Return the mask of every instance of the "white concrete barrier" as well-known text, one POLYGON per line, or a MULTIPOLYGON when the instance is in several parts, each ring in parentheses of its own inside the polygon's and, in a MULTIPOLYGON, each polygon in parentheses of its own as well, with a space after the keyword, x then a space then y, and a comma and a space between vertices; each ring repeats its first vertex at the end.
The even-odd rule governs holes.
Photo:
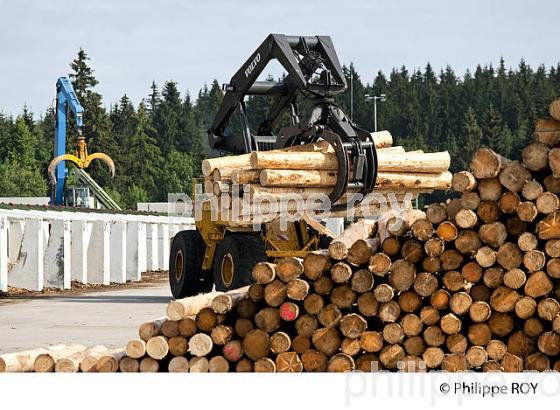
POLYGON ((153 223, 150 224, 149 239, 149 269, 153 271, 159 270, 159 248, 158 244, 159 240, 158 229, 158 224, 153 223))
POLYGON ((127 222, 123 221, 112 221, 110 227, 110 255, 111 253, 110 262, 110 282, 125 283, 127 279, 126 271, 127 259, 127 222))
POLYGON ((25 222, 20 249, 16 259, 12 262, 11 268, 8 272, 8 285, 31 290, 42 290, 44 286, 44 253, 45 249, 44 240, 44 227, 45 221, 39 217, 37 218, 28 218, 25 222))
POLYGON ((127 231, 127 280, 136 281, 141 280, 141 274, 147 270, 147 255, 146 232, 146 224, 142 222, 135 223, 137 224, 132 224, 127 231))
POLYGON ((7 292, 8 280, 8 250, 9 246, 8 241, 8 217, 0 215, 0 291, 7 292))
POLYGON ((108 221, 94 221, 90 241, 87 251, 87 272, 88 282, 93 283, 108 285, 110 284, 110 229, 108 221))
POLYGON ((121 283, 141 280, 143 272, 150 270, 167 270, 170 240, 179 230, 194 229, 194 222, 193 218, 136 214, 62 211, 48 210, 0 209, 0 291, 7 291, 8 286, 40 291, 45 287, 70 289, 72 280, 86 284, 91 283, 108 284, 112 282, 121 283))
POLYGON ((47 244, 44 259, 44 286, 48 287, 69 289, 71 285, 70 257, 71 251, 71 229, 70 221, 64 220, 54 220, 50 222, 50 233, 46 240, 47 244))

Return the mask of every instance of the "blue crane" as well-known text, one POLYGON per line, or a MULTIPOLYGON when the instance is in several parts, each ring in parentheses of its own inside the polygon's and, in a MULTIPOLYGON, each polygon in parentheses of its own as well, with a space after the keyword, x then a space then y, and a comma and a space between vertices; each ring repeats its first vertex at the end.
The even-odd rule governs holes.
POLYGON ((108 166, 112 176, 114 176, 115 168, 113 161, 107 154, 101 153, 96 153, 88 155, 87 144, 83 135, 83 116, 84 110, 80 103, 68 78, 64 77, 59 77, 55 86, 57 90, 56 109, 54 158, 49 165, 48 172, 52 187, 51 192, 51 206, 55 206, 64 205, 64 191, 67 169, 66 171, 65 161, 69 161, 75 164, 80 169, 87 168, 90 164, 92 160, 97 159, 104 161, 108 166), (77 129, 76 150, 75 154, 66 154, 67 113, 69 109, 74 117, 77 129))

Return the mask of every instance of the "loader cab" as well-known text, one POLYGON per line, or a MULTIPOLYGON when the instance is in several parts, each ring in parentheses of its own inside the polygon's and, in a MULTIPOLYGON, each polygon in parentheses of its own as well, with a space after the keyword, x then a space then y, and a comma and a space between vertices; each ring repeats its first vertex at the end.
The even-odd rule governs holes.
MULTIPOLYGON (((347 89, 346 79, 330 38, 326 36, 288 36, 280 34, 270 34, 223 87, 224 94, 213 122, 208 130, 208 141, 211 149, 210 157, 236 155, 325 141, 332 146, 338 162, 337 182, 329 196, 332 204, 341 199, 348 187, 363 195, 373 190, 377 171, 377 162, 373 138, 370 133, 357 127, 335 103, 333 97, 347 89), (276 61, 286 73, 278 82, 270 77, 262 81, 264 71, 270 61, 276 61), (298 108, 302 108, 303 116, 300 120, 298 108)), ((312 218, 304 218, 291 222, 286 230, 277 220, 265 222, 265 228, 255 231, 253 220, 243 224, 230 220, 231 212, 218 212, 218 218, 213 217, 211 201, 203 201, 202 214, 196 221, 196 230, 185 230, 176 234, 171 245, 169 264, 170 286, 174 297, 180 298, 210 291, 213 287, 221 292, 252 284, 251 268, 258 262, 285 257, 303 257, 309 252, 317 249, 323 235, 334 237, 332 233, 312 218)), ((214 193, 214 182, 208 177, 209 188, 205 191, 214 193)), ((346 204, 342 201, 336 206, 343 210, 346 204)))
POLYGON ((66 188, 64 194, 64 205, 67 206, 77 208, 90 208, 90 191, 89 187, 85 186, 76 186, 74 187, 66 188))
MULTIPOLYGON (((259 133, 259 122, 262 121, 259 114, 251 110, 251 102, 245 101, 241 101, 238 105, 224 129, 223 136, 219 139, 224 142, 219 148, 211 153, 210 157, 232 154, 238 154, 249 153, 255 151, 267 151, 277 148, 277 136, 274 130, 269 130, 268 134, 259 133)), ((267 96, 258 96, 259 99, 265 99, 267 96)))
POLYGON ((259 136, 253 135, 252 138, 254 142, 255 150, 261 151, 265 151, 272 150, 276 147, 276 136, 259 136))

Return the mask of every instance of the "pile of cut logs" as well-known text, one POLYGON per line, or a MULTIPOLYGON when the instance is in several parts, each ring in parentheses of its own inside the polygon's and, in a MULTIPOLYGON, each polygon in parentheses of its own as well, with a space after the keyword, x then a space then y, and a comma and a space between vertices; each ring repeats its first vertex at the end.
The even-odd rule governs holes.
POLYGON ((96 346, 91 348, 81 345, 57 345, 46 348, 39 348, 22 352, 0 355, 0 373, 9 372, 117 372, 125 357, 124 349, 109 349, 104 346, 96 346))
MULTIPOLYGON (((240 215, 257 215, 266 214, 271 209, 265 206, 257 208, 257 204, 266 204, 272 201, 278 202, 287 201, 287 194, 299 194, 304 201, 318 194, 330 194, 337 180, 338 166, 336 156, 331 145, 325 141, 270 151, 257 151, 247 154, 206 159, 202 163, 202 171, 205 178, 205 193, 219 197, 221 209, 232 210, 232 196, 245 199, 238 208, 240 215)), ((436 190, 446 190, 450 188, 452 175, 448 171, 450 164, 449 152, 426 153, 419 151, 406 152, 402 146, 392 146, 393 140, 391 134, 387 131, 372 133, 377 152, 378 162, 378 174, 375 193, 380 194, 394 193, 396 201, 402 202, 406 193, 412 194, 411 199, 422 193, 430 193, 436 190)), ((377 201, 363 208, 358 207, 361 216, 376 215, 380 207, 377 201)), ((356 192, 349 190, 336 204, 346 203, 356 192)), ((305 211, 312 211, 318 209, 321 203, 311 203, 306 205, 305 211)), ((270 220, 277 213, 271 212, 270 220)))
POLYGON ((39 370, 150 372, 161 371, 184 372, 302 372, 310 372, 387 369, 464 371, 470 369, 481 371, 560 370, 560 99, 549 106, 552 118, 536 122, 535 141, 522 150, 522 161, 511 161, 486 148, 477 150, 468 170, 453 175, 452 186, 461 196, 441 204, 432 204, 424 211, 410 209, 389 212, 378 221, 362 219, 349 227, 324 250, 309 253, 304 259, 284 258, 275 263, 261 262, 253 267, 254 284, 228 293, 217 292, 169 302, 167 317, 140 325, 138 338, 131 340, 123 350, 110 351, 101 347, 86 350, 83 346, 56 347, 0 356, 0 371, 26 371, 39 370))

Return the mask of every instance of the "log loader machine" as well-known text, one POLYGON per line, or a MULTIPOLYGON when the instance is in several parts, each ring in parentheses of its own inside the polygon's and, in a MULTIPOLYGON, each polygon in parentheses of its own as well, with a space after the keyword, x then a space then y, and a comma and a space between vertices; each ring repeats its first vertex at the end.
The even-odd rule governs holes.
MULTIPOLYGON (((208 135, 213 156, 234 155, 299 145, 324 140, 331 144, 338 160, 337 182, 328 198, 333 204, 346 193, 348 188, 365 196, 374 189, 377 171, 377 158, 374 142, 370 133, 357 127, 334 101, 334 96, 347 90, 347 83, 330 36, 290 36, 271 33, 223 87, 225 93, 208 135), (250 130, 245 99, 249 96, 261 96, 271 98, 270 111, 254 133, 250 130), (282 81, 258 81, 258 77, 272 59, 276 59, 288 73, 282 81), (296 99, 299 95, 308 100, 311 108, 300 118, 296 99), (239 116, 240 132, 232 128, 232 115, 237 112, 239 116), (280 126, 287 113, 290 119, 289 125, 280 126)), ((181 231, 175 235, 170 248, 169 279, 173 297, 180 298, 210 291, 214 287, 221 292, 251 284, 251 268, 256 262, 289 256, 302 257, 308 252, 318 248, 322 239, 331 233, 317 221, 307 218, 289 223, 287 229, 282 230, 277 222, 266 223, 260 231, 255 232, 252 226, 242 226, 220 219, 212 221, 208 209, 201 219, 196 221, 196 230, 181 231)), ((346 208, 342 203, 338 208, 346 208)))
POLYGON ((54 156, 48 167, 48 173, 51 185, 50 206, 67 206, 83 208, 89 208, 90 188, 94 190, 96 196, 105 208, 116 209, 121 209, 100 186, 83 170, 89 166, 93 160, 100 160, 106 163, 112 176, 115 172, 115 166, 112 159, 106 153, 88 153, 87 143, 82 131, 83 127, 83 114, 84 110, 77 97, 71 82, 67 77, 59 77, 56 84, 57 95, 56 100, 56 110, 54 156), (75 154, 66 153, 67 122, 68 110, 72 113, 77 131, 76 146, 75 154), (66 182, 68 170, 66 166, 66 162, 74 164, 77 169, 77 178, 80 182, 78 186, 67 186, 66 182))

